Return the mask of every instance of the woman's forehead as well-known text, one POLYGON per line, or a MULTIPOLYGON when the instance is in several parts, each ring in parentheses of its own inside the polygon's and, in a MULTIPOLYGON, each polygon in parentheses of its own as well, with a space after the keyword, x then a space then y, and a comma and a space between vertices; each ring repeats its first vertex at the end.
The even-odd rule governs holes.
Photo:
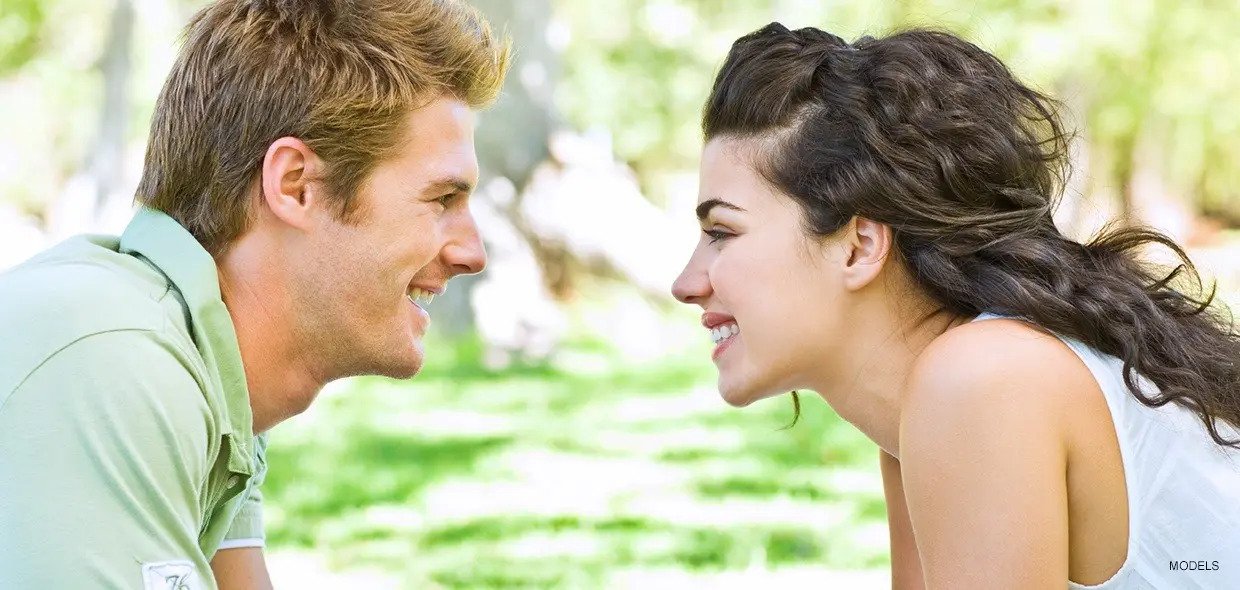
POLYGON ((779 191, 758 172, 753 163, 759 140, 718 138, 708 142, 703 151, 698 200, 699 220, 707 214, 765 216, 773 214, 784 215, 790 212, 799 212, 793 199, 779 191))

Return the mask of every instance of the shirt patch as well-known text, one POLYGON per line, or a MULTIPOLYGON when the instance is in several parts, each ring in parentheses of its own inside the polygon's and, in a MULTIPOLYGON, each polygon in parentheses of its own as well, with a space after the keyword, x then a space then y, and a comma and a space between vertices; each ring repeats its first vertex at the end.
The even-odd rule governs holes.
POLYGON ((167 561, 155 563, 147 563, 142 566, 144 590, 204 590, 204 587, 192 563, 188 561, 167 561))

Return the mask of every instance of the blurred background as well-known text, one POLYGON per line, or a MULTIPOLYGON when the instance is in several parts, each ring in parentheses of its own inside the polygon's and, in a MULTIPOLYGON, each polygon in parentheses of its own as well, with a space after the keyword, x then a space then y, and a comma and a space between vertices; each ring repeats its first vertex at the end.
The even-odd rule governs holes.
MULTIPOLYGON (((811 394, 795 428, 786 396, 734 411, 717 398, 707 338, 693 310, 673 304, 668 288, 696 242, 695 204, 700 108, 732 40, 775 19, 793 28, 814 24, 850 39, 922 24, 953 30, 1000 56, 1020 77, 1065 101, 1078 136, 1073 153, 1075 171, 1057 217, 1069 234, 1084 238, 1114 215, 1151 223, 1186 244, 1206 274, 1219 277, 1225 298, 1234 301, 1240 264, 1240 67, 1240 4, 1230 0, 592 0, 479 0, 474 3, 513 37, 518 54, 503 97, 482 119, 477 139, 484 177, 474 206, 492 257, 486 273, 456 282, 434 304, 426 371, 412 380, 356 379, 332 383, 309 411, 272 431, 267 485, 268 557, 277 588, 697 588, 762 587, 888 588, 888 550, 876 448, 811 394)), ((152 106, 178 46, 179 33, 199 0, 0 0, 0 270, 74 233, 120 231, 130 217, 152 106)))

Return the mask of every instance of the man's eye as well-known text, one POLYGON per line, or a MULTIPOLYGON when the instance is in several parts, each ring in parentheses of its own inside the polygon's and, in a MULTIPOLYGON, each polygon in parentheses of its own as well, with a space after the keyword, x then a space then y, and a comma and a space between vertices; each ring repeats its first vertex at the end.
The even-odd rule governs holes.
POLYGON ((438 203, 446 207, 457 197, 458 193, 454 192, 452 193, 446 194, 437 199, 438 203))
POLYGON ((717 230, 703 230, 704 234, 711 238, 710 243, 714 243, 734 236, 729 233, 717 230))

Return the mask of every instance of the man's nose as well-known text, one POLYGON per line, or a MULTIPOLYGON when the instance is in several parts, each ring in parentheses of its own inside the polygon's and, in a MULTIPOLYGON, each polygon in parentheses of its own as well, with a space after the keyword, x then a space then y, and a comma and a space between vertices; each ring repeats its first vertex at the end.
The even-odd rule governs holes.
POLYGON ((443 255, 454 275, 467 274, 476 274, 482 271, 486 266, 487 258, 485 247, 475 220, 471 214, 467 212, 454 230, 454 236, 445 246, 443 255))

